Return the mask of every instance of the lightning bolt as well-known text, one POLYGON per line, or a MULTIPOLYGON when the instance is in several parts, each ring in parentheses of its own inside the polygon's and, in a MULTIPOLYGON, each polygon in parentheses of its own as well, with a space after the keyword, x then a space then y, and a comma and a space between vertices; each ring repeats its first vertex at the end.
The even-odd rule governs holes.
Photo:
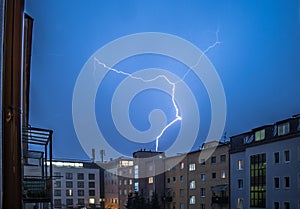
POLYGON ((218 37, 219 31, 219 26, 216 32, 216 41, 205 49, 202 54, 197 61, 196 64, 189 68, 186 72, 177 82, 173 82, 168 79, 165 75, 159 75, 151 79, 145 79, 141 77, 134 76, 131 74, 127 72, 115 69, 109 66, 108 66, 95 57, 94 58, 94 64, 98 64, 102 66, 106 69, 115 73, 130 77, 132 79, 139 80, 146 83, 155 81, 159 79, 164 79, 168 84, 172 86, 172 93, 171 95, 173 106, 175 110, 175 118, 164 127, 161 131, 156 137, 155 142, 156 140, 156 149, 155 147, 156 152, 158 151, 159 141, 159 140, 166 130, 175 123, 182 120, 182 118, 179 114, 179 109, 175 101, 175 97, 176 85, 177 84, 184 81, 184 80, 191 70, 192 68, 196 67, 207 52, 214 48, 221 43, 219 40, 219 35, 218 37))

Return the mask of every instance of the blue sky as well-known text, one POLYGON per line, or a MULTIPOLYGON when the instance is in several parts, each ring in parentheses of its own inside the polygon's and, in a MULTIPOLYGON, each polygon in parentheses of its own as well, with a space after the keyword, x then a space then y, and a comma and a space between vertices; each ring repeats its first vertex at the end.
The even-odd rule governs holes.
MULTIPOLYGON (((172 34, 189 41, 203 51, 216 42, 216 32, 218 32, 220 44, 209 51, 206 55, 213 64, 222 82, 226 96, 227 110, 225 130, 229 136, 244 132, 256 127, 284 119, 300 112, 300 58, 300 4, 298 0, 284 1, 272 1, 268 0, 244 1, 222 0, 218 1, 202 0, 192 1, 164 0, 139 1, 93 0, 25 0, 25 11, 34 18, 33 44, 31 78, 30 123, 34 126, 54 129, 54 157, 84 159, 88 158, 81 146, 75 132, 72 119, 72 98, 75 84, 79 74, 84 65, 95 52, 106 44, 125 35, 144 32, 158 32, 172 34)), ((126 142, 122 139, 116 141, 114 137, 119 137, 109 114, 113 89, 125 77, 110 73, 98 89, 95 110, 99 127, 107 139, 123 153, 127 155, 139 148, 153 149, 153 143, 143 144, 135 144, 126 142)), ((169 121, 173 113, 173 107, 169 95, 152 89, 141 92, 132 102, 129 112, 133 125, 140 130, 149 129, 148 116, 150 109, 159 108, 165 111, 169 121)), ((140 69, 157 67, 171 71, 179 76, 183 74, 185 66, 166 57, 145 55, 131 58, 113 67, 131 73, 140 69)), ((201 82, 191 72, 186 81, 198 101, 201 121, 198 137, 193 147, 198 148, 207 134, 210 123, 210 105, 206 90, 201 82)), ((161 146, 166 150, 180 130, 180 123, 176 123, 167 132, 161 146)))

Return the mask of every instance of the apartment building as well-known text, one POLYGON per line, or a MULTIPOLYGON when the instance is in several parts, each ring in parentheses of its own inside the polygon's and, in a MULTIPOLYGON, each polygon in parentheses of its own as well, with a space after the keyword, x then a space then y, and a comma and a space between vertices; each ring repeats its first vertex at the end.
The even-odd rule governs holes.
MULTIPOLYGON (((213 208, 218 209, 229 208, 229 143, 211 142, 203 145, 201 149, 186 154, 182 161, 172 168, 168 169, 165 174, 165 180, 166 196, 165 207, 168 209, 190 209, 199 208, 203 209, 208 208, 213 208)), ((171 158, 182 158, 182 156, 174 156, 166 159, 166 163, 169 160, 174 160, 171 158)))
POLYGON ((300 118, 300 114, 284 120, 279 121, 274 124, 259 127, 247 132, 231 137, 230 164, 230 168, 231 178, 230 182, 231 200, 231 209, 242 208, 264 208, 283 209, 300 208, 300 118))
POLYGON ((54 208, 82 208, 89 207, 100 208, 101 202, 103 201, 103 197, 100 193, 100 175, 101 169, 97 164, 93 162, 71 161, 53 161, 53 200, 54 208))

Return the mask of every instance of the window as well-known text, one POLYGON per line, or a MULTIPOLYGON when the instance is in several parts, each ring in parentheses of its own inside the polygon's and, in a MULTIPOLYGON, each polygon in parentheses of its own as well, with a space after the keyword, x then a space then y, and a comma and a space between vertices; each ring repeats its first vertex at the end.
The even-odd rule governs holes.
POLYGON ((151 184, 153 183, 153 177, 149 177, 148 179, 148 183, 151 184))
POLYGON ((54 207, 61 207, 61 199, 54 199, 54 207))
POLYGON ((237 208, 242 209, 243 209, 243 199, 242 198, 238 198, 237 203, 237 208))
POLYGON ((250 156, 250 207, 266 208, 266 155, 264 152, 263 154, 259 154, 250 156))
POLYGON ((89 182, 89 188, 95 188, 95 182, 89 182))
POLYGON ((274 209, 279 209, 279 202, 274 202, 274 209))
POLYGON ((212 179, 216 179, 216 172, 212 172, 212 179))
POLYGON ((195 163, 191 163, 193 164, 189 164, 189 171, 194 171, 195 169, 195 163))
POLYGON ((190 189, 195 189, 196 187, 195 181, 193 180, 194 181, 190 181, 190 189))
POLYGON ((54 177, 61 177, 61 173, 59 172, 54 172, 54 177))
POLYGON ((167 183, 170 183, 170 178, 167 178, 167 183))
POLYGON ((73 188, 73 182, 71 181, 66 181, 66 188, 73 188))
POLYGON ((67 189, 66 192, 66 196, 73 196, 73 190, 71 189, 67 189))
POLYGON ((184 203, 180 203, 180 209, 184 209, 184 203))
POLYGON ((124 183, 124 185, 127 185, 127 180, 125 178, 124 183))
POLYGON ((190 201, 188 202, 192 205, 195 204, 195 196, 190 196, 190 201))
POLYGON ((207 176, 203 173, 200 174, 201 180, 201 181, 205 181, 206 177, 207 176))
POLYGON ((243 160, 238 160, 238 170, 243 170, 244 168, 244 164, 243 160))
POLYGON ((173 182, 176 182, 176 177, 173 177, 173 182))
POLYGON ((88 174, 88 179, 91 180, 95 180, 95 174, 91 173, 88 174))
POLYGON ((84 190, 78 190, 78 196, 84 196, 84 190))
POLYGON ((84 178, 84 173, 77 173, 77 179, 79 180, 83 180, 84 178))
POLYGON ((89 196, 95 196, 95 190, 89 190, 89 196))
POLYGON ((55 189, 54 192, 54 196, 61 196, 61 190, 59 190, 55 189))
POLYGON ((278 164, 279 162, 279 152, 275 152, 274 155, 274 163, 278 164))
POLYGON ((243 189, 243 179, 238 179, 238 189, 243 189))
POLYGON ((129 180, 129 185, 132 185, 132 179, 129 180))
POLYGON ((180 169, 184 169, 184 162, 181 162, 180 165, 180 169))
POLYGON ((61 188, 61 181, 55 181, 54 184, 54 188, 61 188))
POLYGON ((183 197, 184 197, 184 189, 180 189, 180 196, 183 197))
MULTIPOLYGON (((127 195, 127 191, 128 190, 124 189, 124 195, 127 195)), ((151 192, 152 194, 152 191, 148 192, 150 193, 151 192)))
POLYGON ((205 209, 205 204, 201 204, 201 209, 205 209))
POLYGON ((84 205, 85 203, 84 204, 84 199, 78 199, 78 205, 84 205))
POLYGON ((274 188, 277 189, 280 187, 280 181, 279 177, 274 177, 274 188))
POLYGON ((136 182, 134 184, 134 191, 138 192, 139 190, 139 184, 140 183, 136 182))
POLYGON ((73 199, 66 199, 66 203, 67 207, 70 207, 71 206, 72 208, 73 204, 73 199))
POLYGON ((71 173, 66 173, 66 179, 73 179, 73 174, 71 173))
POLYGON ((216 162, 216 156, 212 156, 211 159, 211 164, 217 163, 216 162))
POLYGON ((226 171, 225 170, 221 170, 221 178, 224 179, 226 178, 226 171))
POLYGON ((226 162, 226 154, 222 154, 221 156, 220 154, 220 162, 222 163, 226 162))
POLYGON ((184 176, 182 174, 180 177, 180 182, 184 182, 184 176))
POLYGON ((201 191, 201 197, 205 197, 205 188, 201 188, 200 193, 201 191))
POLYGON ((205 165, 205 159, 201 159, 200 161, 200 165, 203 166, 205 165))
POLYGON ((290 202, 284 202, 284 209, 290 209, 290 202))
POLYGON ((284 177, 284 182, 285 188, 290 188, 290 177, 284 177))
POLYGON ((290 151, 289 150, 285 150, 284 153, 284 158, 285 162, 290 162, 290 151))
POLYGON ((278 125, 278 136, 284 135, 289 133, 290 129, 288 121, 287 123, 282 124, 278 125))
POLYGON ((82 181, 78 181, 77 184, 77 188, 84 188, 84 182, 82 181))
POLYGON ((263 130, 256 131, 255 134, 255 141, 260 141, 265 139, 265 129, 261 129, 263 130))

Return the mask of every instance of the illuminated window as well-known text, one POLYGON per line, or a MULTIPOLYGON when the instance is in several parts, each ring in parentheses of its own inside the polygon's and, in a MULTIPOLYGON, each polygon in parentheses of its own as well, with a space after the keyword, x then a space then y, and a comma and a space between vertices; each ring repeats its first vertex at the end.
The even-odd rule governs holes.
POLYGON ((138 165, 135 165, 134 168, 134 178, 137 179, 138 177, 138 171, 139 173, 138 169, 138 165))
POLYGON ((153 183, 153 177, 149 177, 148 179, 148 183, 151 184, 153 183))
POLYGON ((243 170, 244 168, 244 164, 243 160, 238 160, 238 170, 243 170))
POLYGON ((288 122, 283 124, 278 125, 278 136, 284 135, 289 133, 290 129, 289 123, 288 122))
POLYGON ((66 190, 66 196, 73 196, 73 191, 71 189, 67 189, 69 190, 66 190))
POLYGON ((225 170, 221 170, 221 178, 224 179, 226 178, 226 171, 225 170))
POLYGON ((124 195, 127 195, 127 191, 128 190, 124 189, 124 195))
POLYGON ((194 171, 195 169, 195 163, 191 163, 193 164, 189 164, 189 171, 194 171))
POLYGON ((127 185, 127 180, 125 178, 124 183, 124 185, 127 185))
POLYGON ((137 193, 139 190, 139 184, 140 183, 136 182, 134 184, 134 189, 137 193))
POLYGON ((243 209, 243 199, 242 198, 238 198, 237 203, 237 208, 239 209, 243 209))
POLYGON ((195 196, 190 196, 190 198, 189 202, 191 205, 195 204, 195 196))
POLYGON ((95 198, 89 198, 89 204, 95 204, 95 198))
POLYGON ((184 162, 181 162, 180 165, 180 169, 184 169, 184 162))
POLYGON ((129 179, 129 185, 132 185, 132 179, 129 179))
POLYGON ((190 189, 195 189, 196 187, 195 181, 193 180, 194 181, 190 181, 190 189))
POLYGON ((256 131, 255 134, 255 141, 260 141, 265 139, 265 129, 261 129, 263 130, 256 131))

